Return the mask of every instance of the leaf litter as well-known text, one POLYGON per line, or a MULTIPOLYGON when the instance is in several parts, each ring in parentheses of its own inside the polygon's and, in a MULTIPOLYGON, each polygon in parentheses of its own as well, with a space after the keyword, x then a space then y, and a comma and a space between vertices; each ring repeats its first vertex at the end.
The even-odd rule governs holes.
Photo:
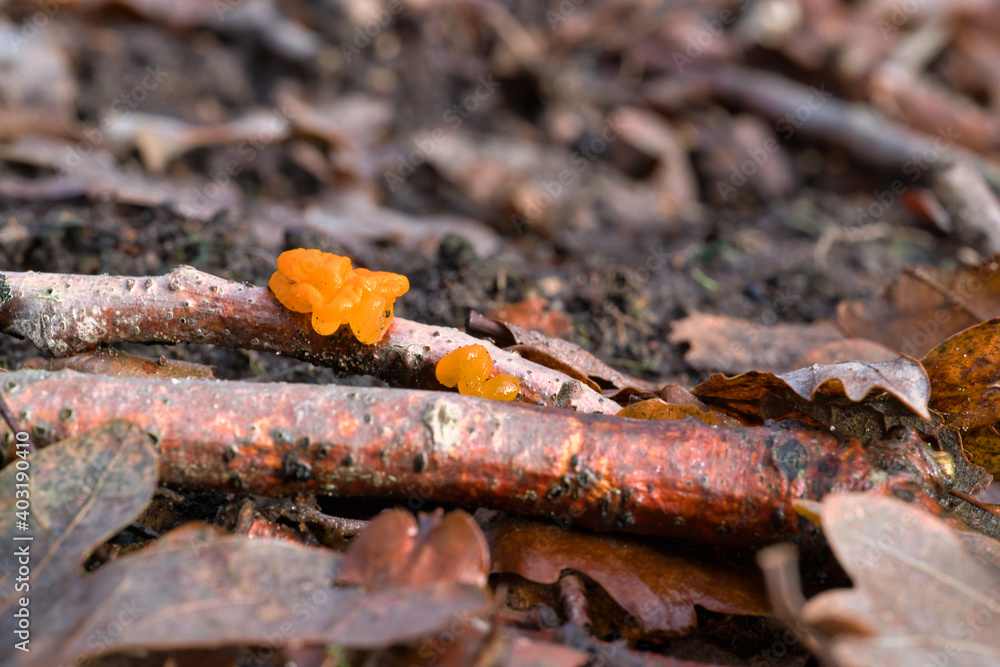
MULTIPOLYGON (((781 15, 749 7, 690 64, 676 59, 726 3, 686 3, 665 9, 611 2, 546 12, 519 5, 418 3, 389 14, 377 37, 357 41, 379 8, 369 3, 315 10, 263 0, 251 3, 64 2, 37 34, 3 53, 0 252, 10 269, 120 274, 126 264, 151 281, 180 262, 257 284, 286 245, 346 246, 367 266, 401 262, 421 277, 392 347, 359 353, 333 342, 297 354, 408 388, 432 389, 433 361, 473 307, 508 323, 467 327, 507 350, 501 364, 524 372, 526 401, 550 405, 543 457, 520 428, 536 419, 528 407, 487 410, 443 396, 426 427, 439 437, 468 414, 484 424, 471 438, 438 440, 399 467, 393 457, 411 443, 383 432, 402 410, 322 412, 386 438, 369 462, 356 450, 322 463, 346 438, 286 438, 302 421, 267 430, 268 450, 281 453, 271 486, 292 491, 282 504, 227 487, 228 500, 198 500, 193 473, 221 465, 238 477, 255 435, 213 451, 201 440, 186 449, 217 454, 167 470, 183 483, 155 491, 155 471, 172 452, 171 428, 148 421, 163 405, 134 409, 142 430, 119 421, 33 453, 32 519, 39 527, 33 609, 39 627, 70 628, 60 637, 37 633, 34 657, 68 660, 97 652, 258 644, 307 597, 311 607, 281 656, 297 662, 507 664, 802 664, 808 657, 769 619, 743 551, 726 560, 693 547, 585 532, 570 509, 606 513, 611 531, 634 528, 665 488, 701 511, 676 511, 657 528, 718 545, 771 506, 739 499, 758 473, 773 498, 804 487, 816 502, 839 485, 870 489, 848 512, 828 495, 822 510, 827 538, 851 577, 850 539, 887 553, 854 584, 883 594, 857 614, 836 609, 816 630, 839 629, 830 654, 844 664, 881 663, 874 652, 933 645, 932 660, 993 656, 980 640, 988 624, 960 616, 956 580, 979 606, 996 549, 991 536, 952 532, 981 558, 979 571, 931 515, 995 510, 958 501, 987 474, 964 459, 1000 470, 995 415, 996 205, 996 22, 988 4, 938 8, 897 23, 890 6, 800 3, 781 15), (447 446, 466 453, 521 439, 522 447, 501 466, 462 471, 446 506, 483 507, 496 484, 523 473, 522 490, 548 474, 549 487, 519 501, 525 514, 555 502, 556 551, 541 548, 541 526, 513 519, 534 541, 486 540, 468 514, 381 509, 431 509, 441 498, 404 475, 435 471, 447 446), (942 128, 959 128, 948 157, 869 224, 854 217, 887 197, 942 128), (113 105, 131 74, 162 58, 192 86, 169 83, 122 117, 113 105), (871 532, 918 510, 877 497, 874 487, 926 502, 895 550, 871 532), (601 457, 654 468, 608 489, 601 457), (763 69, 762 55, 801 67, 815 87, 763 69), (939 490, 881 483, 911 465, 939 490), (704 531, 708 491, 737 508, 704 531), (303 485, 332 469, 340 472, 331 493, 313 497, 303 485), (845 485, 851 466, 870 455, 872 479, 845 485), (468 108, 469 90, 494 78, 499 92, 468 108), (102 633, 122 612, 140 616, 116 639, 102 633), (745 183, 733 187, 733 167, 762 154, 745 183), (371 518, 343 556, 319 545, 347 539, 371 518), (149 529, 146 513, 166 507, 162 537, 149 529), (608 446, 626 432, 647 456, 608 446), (619 133, 592 158, 588 152, 609 127, 619 133), (578 421, 568 408, 618 416, 578 421), (344 489, 368 489, 362 502, 337 496, 344 489), (719 474, 718 462, 742 456, 742 465, 719 474), (566 389, 538 392, 540 374, 566 389), (195 520, 207 519, 243 535, 224 534, 195 520), (268 138, 274 109, 289 112, 268 138), (966 644, 940 644, 951 627, 966 644), (949 615, 932 619, 939 594, 949 615), (898 273, 874 298, 871 285, 898 273), (388 487, 399 496, 369 506, 388 487), (788 121, 809 107, 809 122, 788 121), (431 146, 416 164, 413 147, 431 146)), ((309 364, 284 365, 295 344, 261 350, 255 317, 270 334, 286 325, 257 300, 251 316, 213 315, 141 343, 188 342, 154 352, 203 363, 190 366, 88 351, 70 360, 35 358, 22 368, 71 368, 117 378, 206 376, 218 364, 220 376, 331 382, 332 374, 309 364), (203 337, 224 332, 239 352, 206 351, 203 337)), ((107 408, 45 402, 77 377, 67 370, 16 415, 42 445, 107 408)), ((812 564, 806 584, 821 591, 839 580, 813 526, 796 532, 812 564)), ((66 294, 29 291, 14 273, 0 275, 0 320, 35 297, 52 302, 66 294)), ((8 42, 20 40, 38 8, 13 4, 2 28, 8 42)), ((213 299, 172 303, 187 324, 213 299)), ((249 424, 266 424, 276 394, 264 393, 249 424)), ((201 422, 202 439, 235 413, 221 408, 201 422)), ((24 359, 30 346, 3 338, 3 361, 24 359)), ((783 506, 769 520, 786 531, 797 519, 783 506)), ((32 322, 61 315, 51 302, 32 322)), ((90 298, 114 304, 114 290, 90 298)), ((3 500, 13 499, 7 467, 3 500)))

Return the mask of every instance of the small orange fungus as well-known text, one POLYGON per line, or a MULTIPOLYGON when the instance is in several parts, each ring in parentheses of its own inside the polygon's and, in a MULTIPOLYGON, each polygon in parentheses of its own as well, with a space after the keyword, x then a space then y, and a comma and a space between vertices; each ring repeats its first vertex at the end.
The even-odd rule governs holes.
POLYGON ((442 358, 436 368, 436 376, 439 382, 448 387, 458 387, 460 393, 464 395, 477 396, 496 400, 511 401, 516 398, 520 390, 520 382, 516 377, 505 374, 499 374, 494 377, 489 377, 493 367, 493 362, 486 348, 482 345, 475 344, 455 349, 442 358))
POLYGON ((320 335, 330 335, 347 322, 360 343, 373 344, 380 340, 392 321, 395 299, 408 291, 409 283, 405 276, 387 272, 375 272, 364 269, 352 269, 349 258, 313 249, 297 249, 283 252, 277 260, 278 270, 270 277, 269 286, 281 304, 294 312, 312 313, 312 326, 320 335))

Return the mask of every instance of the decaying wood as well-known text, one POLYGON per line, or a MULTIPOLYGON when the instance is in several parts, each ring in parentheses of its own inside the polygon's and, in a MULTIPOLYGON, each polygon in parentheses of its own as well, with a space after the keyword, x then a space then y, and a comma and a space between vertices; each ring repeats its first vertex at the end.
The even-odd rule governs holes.
POLYGON ((558 524, 694 539, 713 544, 754 545, 804 535, 792 501, 820 498, 829 492, 859 490, 908 498, 932 511, 940 511, 937 500, 946 494, 946 481, 929 448, 913 433, 866 446, 814 431, 759 428, 714 428, 692 419, 653 422, 495 402, 443 392, 181 379, 127 379, 85 375, 73 372, 19 371, 0 375, 0 387, 13 411, 41 445, 79 434, 115 417, 131 420, 152 435, 160 452, 161 481, 182 487, 287 495, 302 493, 394 498, 413 510, 438 502, 474 508, 486 506, 523 514, 554 518, 558 524))
POLYGON ((440 358, 457 347, 477 343, 488 347, 497 371, 520 378, 522 401, 568 408, 583 412, 615 414, 620 406, 578 381, 451 328, 426 325, 396 317, 381 342, 371 346, 359 343, 345 327, 326 338, 312 331, 309 314, 293 313, 282 306, 266 288, 228 281, 184 265, 160 277, 89 276, 39 273, 0 273, 0 328, 1 332, 28 339, 49 356, 61 357, 90 350, 100 345, 122 343, 198 343, 275 352, 350 373, 375 375, 394 385, 440 389, 433 370, 440 358))

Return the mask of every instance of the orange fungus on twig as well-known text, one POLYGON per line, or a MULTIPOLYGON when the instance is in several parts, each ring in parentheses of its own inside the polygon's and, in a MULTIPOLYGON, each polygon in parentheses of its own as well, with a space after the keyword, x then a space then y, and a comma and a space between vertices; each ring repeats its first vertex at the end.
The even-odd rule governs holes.
POLYGON ((273 274, 269 282, 270 289, 285 307, 295 312, 312 313, 311 325, 320 335, 331 335, 346 322, 358 340, 365 344, 373 344, 380 340, 392 321, 394 300, 408 291, 409 283, 405 276, 388 272, 375 272, 364 269, 353 269, 349 258, 313 249, 296 249, 281 253, 277 261, 278 270, 273 274))
POLYGON ((505 401, 513 401, 520 391, 520 382, 516 377, 505 374, 499 374, 494 377, 489 377, 493 367, 492 359, 484 346, 475 344, 458 348, 444 356, 436 366, 436 376, 439 382, 448 387, 458 387, 460 393, 464 395, 476 396, 505 401))

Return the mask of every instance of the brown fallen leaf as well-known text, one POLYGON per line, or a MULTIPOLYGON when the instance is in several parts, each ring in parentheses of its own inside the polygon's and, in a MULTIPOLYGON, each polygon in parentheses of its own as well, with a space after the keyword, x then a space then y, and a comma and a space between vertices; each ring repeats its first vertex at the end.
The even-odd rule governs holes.
POLYGON ((852 338, 853 339, 834 340, 820 346, 808 352, 793 363, 793 368, 802 368, 816 364, 824 365, 851 361, 875 363, 889 361, 898 357, 898 353, 878 343, 866 339, 852 338))
MULTIPOLYGON (((173 531, 140 552, 114 560, 93 573, 81 576, 84 556, 135 518, 155 489, 157 457, 145 432, 120 420, 35 453, 28 459, 33 482, 30 515, 32 577, 30 591, 14 591, 17 561, 5 559, 0 576, 2 594, 0 629, 14 638, 21 597, 29 596, 31 621, 47 631, 31 634, 30 653, 19 652, 10 641, 0 648, 0 660, 13 665, 57 664, 129 649, 163 650, 244 645, 270 645, 274 636, 291 645, 337 643, 349 648, 370 649, 417 640, 448 625, 457 613, 478 617, 490 610, 489 600, 480 588, 463 584, 432 585, 400 592, 370 593, 357 588, 330 588, 341 557, 332 551, 302 547, 278 540, 250 540, 242 536, 223 536, 213 528, 192 524, 173 531)), ((26 533, 15 526, 15 466, 0 472, 0 534, 11 544, 26 533)))
POLYGON ((84 196, 97 200, 110 198, 119 203, 148 207, 166 207, 190 218, 206 222, 225 212, 239 212, 243 206, 242 193, 231 183, 216 183, 203 179, 164 179, 125 171, 116 164, 111 154, 102 149, 91 149, 85 156, 73 144, 47 139, 30 138, 0 146, 0 159, 63 171, 59 175, 31 178, 6 177, 0 180, 0 195, 16 199, 35 200, 57 200, 84 196))
POLYGON ((76 114, 76 101, 79 94, 77 79, 73 71, 72 50, 60 31, 41 29, 31 21, 35 16, 29 16, 26 24, 23 19, 12 21, 6 12, 0 20, 0 41, 7 46, 0 54, 0 140, 17 140, 24 136, 43 134, 68 137, 76 134, 79 130, 76 114))
MULTIPOLYGON (((629 386, 625 387, 610 395, 610 399, 625 407, 653 399, 657 399, 667 404, 695 409, 691 414, 704 413, 711 413, 715 426, 733 427, 742 426, 743 422, 730 416, 726 412, 713 408, 693 395, 687 388, 675 383, 668 383, 656 391, 649 391, 629 386)), ((627 416, 618 412, 619 416, 627 416)))
POLYGON ((837 325, 850 336, 869 339, 916 358, 926 355, 951 335, 987 320, 1000 316, 1000 256, 995 256, 976 266, 962 267, 952 271, 943 271, 928 267, 908 267, 895 279, 886 284, 874 298, 862 301, 841 302, 837 310, 837 325))
POLYGON ((946 422, 952 427, 965 430, 993 424, 1000 420, 1000 317, 969 328, 948 338, 925 356, 923 362, 931 381, 930 407, 943 415, 946 422))
POLYGON ((562 645, 533 640, 526 637, 510 636, 506 650, 507 665, 516 665, 520 667, 583 667, 591 662, 591 656, 586 652, 562 645))
POLYGON ((491 606, 481 589, 465 585, 437 585, 403 591, 367 592, 359 588, 330 588, 330 583, 341 557, 336 552, 299 546, 285 541, 221 535, 212 527, 190 524, 174 530, 140 553, 120 558, 85 578, 63 583, 62 593, 52 600, 53 608, 39 610, 38 622, 50 630, 33 649, 31 659, 67 660, 125 650, 148 649, 210 648, 231 645, 268 645, 275 636, 291 646, 333 643, 356 649, 375 649, 415 640, 446 627, 455 615, 483 616, 491 606), (128 614, 129 624, 121 623, 122 614, 128 614))
MULTIPOLYGON (((152 496, 156 484, 157 458, 148 435, 136 426, 124 420, 114 420, 71 439, 38 451, 28 458, 26 470, 32 482, 30 517, 22 520, 29 526, 15 531, 14 513, 17 466, 11 465, 0 472, 0 503, 5 511, 0 520, 0 532, 14 545, 13 535, 32 535, 31 551, 37 559, 32 570, 33 585, 45 589, 44 582, 56 580, 68 573, 73 575, 82 566, 83 558, 98 544, 132 522, 152 496)), ((15 603, 14 580, 1 578, 0 599, 5 608, 15 603)))
POLYGON ((476 220, 453 215, 441 215, 416 217, 381 206, 365 193, 355 191, 343 195, 329 198, 321 204, 308 208, 303 215, 306 225, 314 230, 328 235, 349 248, 356 244, 361 245, 377 241, 390 241, 404 247, 412 247, 424 243, 436 245, 445 235, 454 233, 464 237, 471 243, 480 257, 489 257, 496 253, 500 245, 499 236, 491 229, 476 220))
POLYGON ((982 564, 964 549, 960 540, 944 522, 898 499, 870 497, 862 494, 832 494, 822 501, 822 527, 836 556, 855 584, 852 589, 827 591, 809 600, 802 610, 801 620, 816 631, 817 638, 828 646, 839 667, 910 667, 914 665, 961 665, 965 667, 993 666, 1000 662, 1000 637, 993 627, 996 613, 1000 611, 1000 573, 982 564))
POLYGON ((282 56, 293 60, 314 62, 324 42, 321 37, 298 21, 288 18, 278 10, 279 3, 269 0, 257 0, 253 2, 236 2, 210 5, 190 1, 162 3, 151 0, 99 0, 82 4, 94 6, 121 4, 149 20, 167 25, 179 30, 203 27, 218 32, 261 43, 282 56))
POLYGON ((514 345, 504 349, 520 356, 520 357, 550 369, 558 371, 574 379, 578 380, 597 392, 602 390, 599 384, 573 366, 564 362, 549 352, 529 345, 514 345))
POLYGON ((394 108, 390 102, 372 95, 359 93, 340 95, 334 100, 322 106, 313 106, 305 100, 284 91, 277 95, 282 108, 286 109, 294 127, 299 132, 322 140, 339 150, 352 146, 358 148, 369 148, 387 134, 394 120, 394 108))
POLYGON ((712 374, 709 379, 694 388, 691 392, 700 399, 740 417, 755 420, 781 416, 764 409, 765 401, 792 392, 792 402, 797 402, 794 396, 811 402, 817 394, 843 395, 852 402, 861 402, 879 389, 888 392, 921 418, 929 420, 928 400, 931 393, 931 383, 921 363, 902 355, 893 360, 875 363, 847 362, 823 366, 815 365, 779 375, 754 371, 728 378, 720 374, 712 374))
MULTIPOLYGON (((462 585, 485 591, 489 569, 489 547, 477 523, 465 511, 422 513, 416 518, 403 508, 381 512, 351 543, 334 581, 343 585, 354 585, 369 591, 395 590, 399 595, 446 585, 462 585)), ((501 641, 494 627, 484 622, 480 616, 465 614, 454 614, 451 624, 440 633, 425 637, 398 660, 400 664, 411 664, 433 656, 435 664, 446 666, 476 663, 478 656, 489 652, 491 644, 501 641)))
POLYGON ((108 138, 117 153, 126 153, 135 147, 148 171, 160 173, 174 160, 189 151, 206 146, 243 143, 257 150, 263 145, 282 141, 291 135, 291 126, 288 117, 276 110, 256 110, 225 123, 206 125, 194 125, 176 118, 151 114, 134 112, 109 124, 108 138))
POLYGON ((998 432, 996 423, 972 429, 962 435, 962 445, 964 450, 971 462, 982 467, 996 478, 1000 476, 1000 432, 998 432))
POLYGON ((363 586, 373 590, 395 587, 417 588, 437 583, 464 583, 479 587, 485 587, 489 570, 489 550, 482 532, 470 515, 458 509, 445 515, 441 512, 431 514, 421 513, 418 518, 401 508, 385 511, 371 521, 364 531, 352 541, 336 578, 340 584, 363 586))
POLYGON ((547 336, 556 337, 565 335, 572 330, 572 320, 565 312, 552 310, 548 302, 532 292, 527 300, 491 310, 485 315, 489 318, 501 321, 507 324, 513 324, 527 330, 536 330, 547 336))
POLYGON ((687 405, 672 404, 658 398, 651 398, 626 406, 619 412, 617 416, 638 419, 667 420, 676 419, 682 419, 689 416, 693 417, 709 425, 714 426, 718 425, 715 413, 687 405))
POLYGON ((753 615, 770 615, 762 580, 755 571, 726 564, 704 551, 689 553, 624 537, 584 533, 549 523, 516 519, 495 519, 484 528, 491 547, 494 573, 512 572, 532 581, 547 584, 556 584, 565 568, 581 572, 600 584, 619 605, 643 624, 648 632, 680 632, 697 624, 695 605, 722 613, 753 615))
POLYGON ((630 386, 649 391, 657 389, 655 383, 630 376, 614 369, 589 352, 568 341, 524 328, 516 324, 486 317, 472 310, 469 316, 468 329, 470 333, 495 339, 497 345, 516 352, 521 356, 585 382, 592 387, 600 385, 619 389, 630 386))
MULTIPOLYGON (((551 194, 543 186, 565 170, 572 168, 569 153, 526 139, 471 132, 463 130, 445 132, 436 142, 433 131, 414 137, 415 146, 434 142, 435 149, 428 153, 427 160, 441 176, 463 192, 473 202, 494 211, 513 211, 528 221, 510 224, 520 233, 528 226, 542 233, 550 232, 555 221, 565 218, 574 198, 573 193, 586 198, 586 192, 580 193, 580 178, 566 187, 556 181, 559 190, 550 185, 551 194)), ((570 173, 578 174, 577 168, 570 173)))
POLYGON ((742 318, 695 312, 673 323, 668 339, 671 344, 687 343, 691 346, 684 356, 685 361, 695 368, 733 374, 754 370, 776 372, 791 370, 795 361, 808 352, 826 343, 844 337, 831 323, 761 325, 742 318))
MULTIPOLYGON (((621 107, 615 111, 612 123, 621 129, 623 139, 645 154, 657 158, 657 164, 650 175, 641 182, 610 183, 618 186, 628 197, 630 209, 639 208, 638 214, 622 211, 630 228, 640 227, 642 223, 662 225, 663 221, 679 214, 694 215, 699 212, 698 180, 679 132, 661 115, 639 107, 621 107)), ((609 193, 602 198, 615 211, 615 200, 609 193)))

